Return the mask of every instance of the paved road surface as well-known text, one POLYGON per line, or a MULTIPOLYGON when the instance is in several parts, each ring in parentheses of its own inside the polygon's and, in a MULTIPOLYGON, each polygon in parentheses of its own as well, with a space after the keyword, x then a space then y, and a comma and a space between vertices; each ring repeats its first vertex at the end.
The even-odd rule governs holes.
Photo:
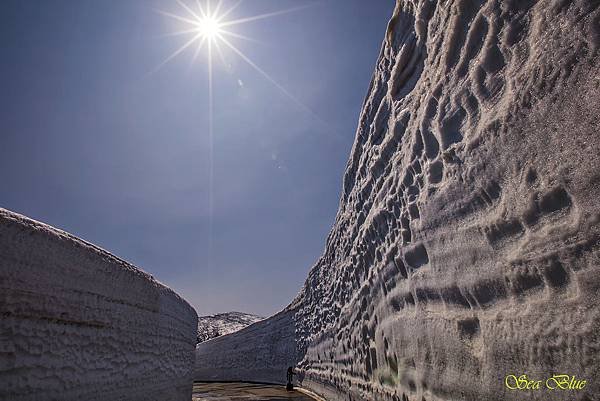
POLYGON ((195 382, 193 388, 193 401, 291 401, 316 401, 302 393, 295 391, 287 392, 283 386, 261 384, 239 383, 207 383, 195 382))

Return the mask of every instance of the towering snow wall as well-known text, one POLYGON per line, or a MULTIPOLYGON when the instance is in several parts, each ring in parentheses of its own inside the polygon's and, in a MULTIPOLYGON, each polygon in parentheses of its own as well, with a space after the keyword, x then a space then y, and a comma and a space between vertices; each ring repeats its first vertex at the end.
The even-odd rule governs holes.
MULTIPOLYGON (((196 379, 204 378, 204 358, 214 365, 266 368, 269 360, 297 365, 301 383, 332 400, 597 400, 600 393, 600 5, 600 1, 460 0, 451 1, 405 0, 397 2, 365 101, 344 179, 339 210, 324 252, 311 271, 302 292, 285 313, 294 314, 285 321, 277 317, 215 341, 198 345, 196 379), (567 374, 588 382, 582 390, 546 390, 545 380, 555 374, 567 374), (274 332, 289 330, 282 325, 293 324, 295 351, 289 345, 252 348, 274 332), (506 388, 505 377, 524 375, 543 382, 539 390, 519 391, 506 388)), ((225 369, 222 379, 233 374, 225 369)))
POLYGON ((46 400, 85 401, 190 401, 192 389, 192 373, 196 336, 197 316, 192 307, 172 291, 145 273, 108 253, 68 234, 0 208, 0 401, 46 400))

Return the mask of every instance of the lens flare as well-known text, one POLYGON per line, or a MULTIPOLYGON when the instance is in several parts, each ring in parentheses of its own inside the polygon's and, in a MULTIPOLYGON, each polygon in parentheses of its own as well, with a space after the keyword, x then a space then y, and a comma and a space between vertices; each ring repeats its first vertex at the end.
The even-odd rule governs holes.
POLYGON ((208 74, 208 128, 209 150, 209 198, 208 202, 209 214, 208 267, 212 265, 211 260, 213 233, 213 216, 214 202, 213 198, 214 186, 214 147, 213 143, 214 131, 213 67, 214 51, 223 59, 223 47, 239 57, 272 84, 297 105, 319 120, 315 113, 302 103, 232 43, 232 39, 254 40, 229 29, 238 25, 268 18, 292 12, 312 6, 313 4, 247 17, 235 19, 228 19, 229 15, 239 6, 242 0, 238 1, 226 10, 222 11, 222 0, 212 9, 210 0, 206 0, 203 6, 200 0, 196 0, 196 6, 190 6, 182 0, 175 0, 185 12, 183 15, 176 14, 160 10, 155 10, 161 14, 185 24, 185 29, 166 35, 173 36, 179 35, 190 37, 180 47, 157 66, 151 73, 156 72, 169 62, 189 48, 195 45, 195 49, 192 62, 196 60, 202 49, 206 47, 208 74))

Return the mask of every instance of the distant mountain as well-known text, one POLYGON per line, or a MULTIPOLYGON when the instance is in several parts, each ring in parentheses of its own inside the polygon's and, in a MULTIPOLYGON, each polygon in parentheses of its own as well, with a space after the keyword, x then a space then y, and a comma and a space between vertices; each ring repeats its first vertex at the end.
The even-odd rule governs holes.
POLYGON ((238 331, 256 322, 264 319, 264 317, 258 316, 251 314, 239 312, 229 312, 207 316, 202 316, 198 318, 198 326, 197 343, 201 343, 210 339, 238 331))

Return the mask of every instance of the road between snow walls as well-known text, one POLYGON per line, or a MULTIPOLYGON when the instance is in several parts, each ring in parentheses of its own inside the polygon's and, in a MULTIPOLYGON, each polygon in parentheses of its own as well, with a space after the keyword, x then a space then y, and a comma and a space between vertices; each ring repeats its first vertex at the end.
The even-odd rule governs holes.
POLYGON ((170 289, 159 283, 154 278, 103 250, 61 231, 0 208, 0 401, 44 401, 48 400, 73 401, 149 401, 190 401, 192 394, 192 372, 197 331, 197 316, 193 308, 170 289))
POLYGON ((597 400, 600 393, 600 174, 600 10, 598 1, 399 0, 392 16, 360 117, 353 148, 345 174, 338 213, 322 256, 313 267, 299 296, 283 312, 230 335, 197 346, 195 380, 251 380, 284 383, 287 366, 295 366, 299 383, 330 400, 421 400, 550 401, 597 400))

